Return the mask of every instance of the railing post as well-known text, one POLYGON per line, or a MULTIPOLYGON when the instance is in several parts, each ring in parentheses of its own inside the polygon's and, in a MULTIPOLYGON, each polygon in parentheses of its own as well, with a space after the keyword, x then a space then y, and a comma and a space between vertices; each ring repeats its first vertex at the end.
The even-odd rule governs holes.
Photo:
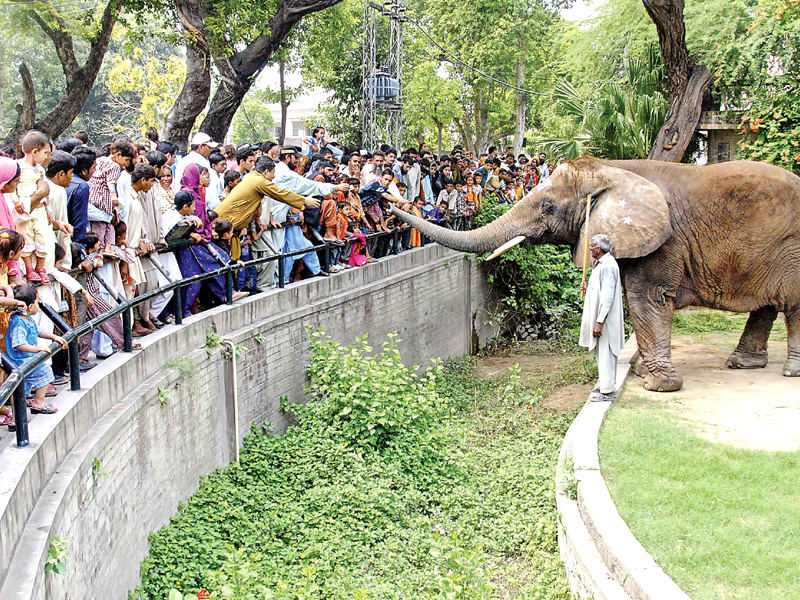
POLYGON ((26 388, 24 380, 22 378, 14 391, 13 398, 13 409, 16 428, 17 447, 24 447, 29 444, 28 423, 27 415, 26 388))
POLYGON ((131 329, 132 331, 132 316, 130 307, 127 307, 122 313, 123 337, 124 344, 123 345, 123 351, 129 353, 133 351, 132 336, 131 329))
POLYGON ((173 295, 173 305, 174 321, 176 325, 182 325, 183 312, 181 286, 180 285, 175 288, 173 295))
POLYGON ((278 259, 278 279, 279 279, 278 283, 278 287, 282 289, 285 287, 284 279, 285 275, 285 268, 284 261, 281 255, 278 259))
POLYGON ((233 269, 230 267, 226 273, 226 304, 231 305, 233 304, 234 283, 233 274, 233 269))
POLYGON ((330 271, 330 248, 327 243, 324 247, 323 257, 323 261, 322 270, 326 272, 326 273, 330 271))
POLYGON ((79 338, 75 337, 69 344, 68 352, 70 375, 70 387, 71 391, 80 391, 81 384, 80 379, 80 359, 79 355, 80 349, 79 338))
POLYGON ((392 231, 393 245, 393 253, 396 255, 400 253, 399 244, 399 230, 396 226, 392 231))

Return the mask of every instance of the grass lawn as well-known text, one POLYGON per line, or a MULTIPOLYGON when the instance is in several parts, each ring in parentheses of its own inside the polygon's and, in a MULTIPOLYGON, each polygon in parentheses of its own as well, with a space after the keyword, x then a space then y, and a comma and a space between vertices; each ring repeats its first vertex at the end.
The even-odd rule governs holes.
POLYGON ((773 452, 738 449, 702 439, 678 416, 628 390, 625 397, 626 402, 612 406, 599 439, 602 470, 619 511, 637 538, 681 588, 695 600, 771 600, 800 599, 800 452, 773 452))

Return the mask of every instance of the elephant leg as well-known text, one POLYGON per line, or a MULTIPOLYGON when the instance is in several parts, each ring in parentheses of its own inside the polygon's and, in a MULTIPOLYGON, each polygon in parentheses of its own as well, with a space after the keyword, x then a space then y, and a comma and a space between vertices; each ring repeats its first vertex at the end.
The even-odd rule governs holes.
POLYGON ((645 289, 642 293, 632 290, 630 285, 627 294, 629 311, 637 336, 637 340, 642 359, 642 363, 646 368, 644 388, 648 390, 664 392, 680 390, 683 382, 674 367, 671 357, 671 334, 673 311, 672 298, 662 297, 656 300, 645 289))
POLYGON ((788 334, 787 338, 788 346, 788 357, 783 370, 783 375, 789 377, 795 377, 800 376, 800 307, 795 306, 785 310, 785 317, 788 334))
POLYGON ((735 351, 730 356, 725 363, 728 368, 737 369, 743 369, 764 368, 768 363, 767 344, 771 330, 778 313, 777 308, 773 306, 765 306, 750 313, 746 326, 735 351))

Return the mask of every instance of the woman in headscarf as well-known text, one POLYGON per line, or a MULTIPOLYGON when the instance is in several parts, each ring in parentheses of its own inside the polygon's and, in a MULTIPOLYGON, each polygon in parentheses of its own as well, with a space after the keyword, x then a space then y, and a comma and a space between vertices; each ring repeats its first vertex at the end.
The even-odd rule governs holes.
MULTIPOLYGON (((181 192, 189 192, 194 200, 194 215, 200 220, 195 232, 200 239, 196 244, 179 249, 176 254, 181 272, 185 278, 207 272, 213 271, 232 262, 230 256, 212 242, 212 227, 207 213, 205 200, 201 190, 202 184, 208 182, 208 173, 203 179, 200 166, 191 163, 186 166, 181 181, 181 192)), ((202 282, 221 302, 226 302, 226 293, 225 276, 220 275, 202 282)), ((189 316, 191 308, 201 289, 201 282, 196 282, 183 289, 184 298, 184 316, 189 316)), ((236 292, 233 297, 234 301, 246 297, 248 292, 236 292)))
MULTIPOLYGON (((14 201, 11 196, 15 194, 20 175, 20 166, 15 160, 4 157, 0 157, 0 228, 8 230, 15 230, 12 208, 14 201)), ((17 260, 11 260, 8 265, 8 280, 20 285, 22 281, 19 277, 19 269, 17 260)))

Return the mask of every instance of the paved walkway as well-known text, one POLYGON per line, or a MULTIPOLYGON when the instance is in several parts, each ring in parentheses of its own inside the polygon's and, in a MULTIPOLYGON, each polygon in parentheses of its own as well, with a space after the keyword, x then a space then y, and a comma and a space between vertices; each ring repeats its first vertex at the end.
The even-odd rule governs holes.
POLYGON ((800 449, 800 378, 782 377, 782 368, 786 355, 786 343, 777 341, 770 342, 770 362, 765 369, 747 370, 732 370, 724 366, 725 361, 736 345, 740 334, 714 334, 697 338, 684 336, 673 339, 673 359, 679 372, 684 379, 684 387, 679 392, 666 394, 646 391, 641 387, 642 380, 632 374, 628 383, 628 390, 663 404, 694 423, 703 437, 742 448, 776 451, 792 451, 800 449))

